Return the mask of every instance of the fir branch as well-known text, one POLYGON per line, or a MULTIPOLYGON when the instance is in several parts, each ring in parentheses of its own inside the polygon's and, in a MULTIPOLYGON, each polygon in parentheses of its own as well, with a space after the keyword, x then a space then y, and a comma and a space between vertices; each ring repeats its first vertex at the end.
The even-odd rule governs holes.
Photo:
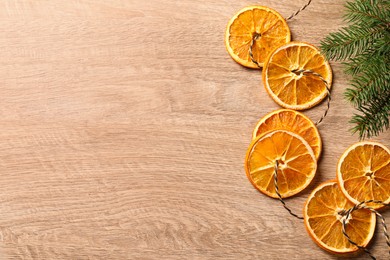
POLYGON ((367 67, 364 71, 360 73, 359 77, 354 77, 351 81, 351 85, 355 88, 347 88, 345 92, 345 97, 357 107, 365 105, 371 100, 376 100, 378 96, 385 94, 390 88, 390 74, 384 72, 389 72, 390 68, 389 63, 385 63, 381 61, 380 62, 374 63, 369 67, 367 67))
POLYGON ((365 54, 350 58, 347 62, 343 62, 344 68, 344 72, 350 75, 355 76, 364 71, 368 68, 375 66, 382 66, 385 64, 390 64, 390 57, 386 54, 390 53, 390 48, 389 41, 384 41, 383 39, 379 39, 372 45, 371 49, 367 50, 365 54))
POLYGON ((390 102, 390 0, 355 0, 346 3, 347 12, 344 17, 345 21, 349 23, 349 26, 342 28, 337 32, 331 33, 321 42, 321 48, 323 52, 329 59, 338 60, 344 60, 343 64, 345 73, 352 76, 350 81, 351 87, 346 89, 344 94, 346 98, 359 112, 355 114, 350 122, 355 125, 352 129, 353 132, 358 132, 361 139, 368 138, 375 136, 389 128, 390 102))
POLYGON ((357 84, 353 84, 354 88, 356 89, 351 88, 347 88, 345 94, 344 94, 348 101, 350 101, 354 106, 358 108, 362 106, 366 105, 370 102, 368 100, 377 98, 377 96, 383 94, 387 90, 388 86, 384 86, 383 88, 380 88, 380 82, 384 82, 381 80, 376 81, 374 79, 367 83, 368 84, 362 86, 357 84))
POLYGON ((376 39, 383 37, 383 33, 387 30, 387 27, 383 25, 375 27, 368 27, 368 28, 352 25, 351 26, 342 28, 337 32, 329 34, 321 43, 321 49, 329 59, 338 60, 344 60, 349 58, 360 54, 367 50, 368 46, 376 39))
POLYGON ((382 23, 386 24, 390 23, 390 21, 387 13, 386 12, 386 8, 388 11, 389 2, 385 2, 376 0, 364 0, 357 2, 347 2, 345 6, 348 11, 344 17, 345 21, 359 24, 368 26, 368 27, 372 26, 376 23, 382 23))
POLYGON ((370 138, 378 135, 382 132, 389 129, 390 125, 389 119, 390 111, 390 106, 389 102, 390 96, 390 91, 387 91, 387 94, 383 96, 378 100, 373 101, 370 106, 363 106, 358 109, 362 114, 355 114, 350 122, 351 123, 356 125, 351 129, 353 133, 358 132, 360 139, 370 138))

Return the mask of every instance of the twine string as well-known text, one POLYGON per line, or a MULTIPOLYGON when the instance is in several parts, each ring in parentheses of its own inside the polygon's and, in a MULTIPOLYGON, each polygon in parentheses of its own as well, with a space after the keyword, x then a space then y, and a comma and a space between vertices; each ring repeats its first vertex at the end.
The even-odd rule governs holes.
MULTIPOLYGON (((327 115, 330 108, 331 96, 329 83, 318 73, 311 70, 298 69, 290 71, 296 74, 301 74, 306 76, 311 74, 312 75, 317 77, 325 84, 327 93, 327 107, 325 111, 321 117, 315 124, 316 126, 320 124, 324 119, 327 115)), ((252 62, 258 66, 260 68, 261 68, 260 64, 258 62, 254 57, 253 52, 253 48, 255 44, 255 43, 261 36, 261 34, 255 33, 252 38, 250 45, 249 51, 249 55, 252 62)), ((294 13, 287 18, 285 20, 289 20, 296 16, 301 12, 304 10, 311 4, 312 0, 309 0, 307 3, 294 13)))
MULTIPOLYGON (((371 259, 376 260, 376 258, 366 247, 358 245, 356 242, 354 242, 346 232, 347 221, 348 221, 353 211, 360 209, 366 209, 376 214, 376 215, 380 220, 383 228, 383 232, 389 249, 389 256, 390 254, 390 237, 387 226, 385 222, 385 218, 379 212, 365 204, 370 203, 374 203, 383 205, 390 208, 390 205, 378 200, 367 200, 369 201, 364 201, 357 204, 348 210, 340 212, 343 216, 342 223, 342 232, 349 242, 365 252, 365 253, 369 255, 371 259)), ((314 125, 319 125, 323 121, 327 114, 330 108, 331 96, 329 84, 320 74, 310 70, 302 70, 292 70, 291 72, 295 73, 299 73, 306 76, 310 74, 317 77, 325 84, 327 92, 327 107, 325 111, 319 120, 314 125)), ((279 191, 278 182, 278 168, 279 164, 278 160, 275 161, 274 176, 274 181, 275 191, 277 195, 279 200, 283 206, 290 214, 296 218, 301 219, 305 219, 292 212, 292 211, 286 204, 281 195, 279 191)), ((250 45, 249 52, 250 58, 252 62, 261 68, 260 64, 254 59, 253 52, 253 47, 255 43, 261 36, 260 34, 254 34, 250 45)), ((307 8, 311 4, 312 0, 310 0, 298 10, 285 19, 287 21, 292 19, 307 8)))
POLYGON ((254 59, 253 52, 253 47, 255 43, 261 36, 260 34, 255 33, 252 38, 249 50, 249 53, 251 61, 255 64, 260 68, 261 68, 260 64, 254 59))
POLYGON ((304 219, 303 217, 296 215, 298 214, 293 213, 291 209, 287 207, 287 206, 281 195, 279 191, 278 182, 278 167, 279 163, 277 159, 275 162, 274 173, 274 181, 275 191, 277 195, 279 200, 282 204, 285 209, 293 216, 298 219, 304 219))
POLYGON ((298 75, 299 74, 306 75, 304 76, 310 75, 310 74, 319 78, 324 84, 326 88, 327 94, 327 102, 326 109, 319 120, 316 122, 315 123, 316 126, 318 126, 324 119, 327 115, 329 111, 330 108, 331 96, 329 83, 318 73, 311 70, 298 69, 290 71, 298 75))
POLYGON ((310 0, 298 10, 290 15, 289 17, 285 18, 286 21, 290 20, 296 16, 301 12, 304 10, 311 4, 312 0, 310 0))
POLYGON ((342 213, 343 217, 342 222, 342 230, 343 234, 347 239, 349 242, 365 252, 366 254, 370 256, 371 259, 375 260, 376 258, 368 249, 354 242, 346 232, 347 221, 348 221, 353 211, 360 209, 366 209, 376 214, 376 216, 380 219, 383 229, 384 234, 386 241, 387 246, 388 244, 389 250, 389 255, 390 253, 390 237, 389 235, 387 226, 385 222, 385 219, 379 212, 372 208, 366 205, 368 203, 373 203, 383 205, 387 207, 389 207, 390 205, 378 200, 368 200, 359 203, 355 205, 351 208, 343 212, 342 213))

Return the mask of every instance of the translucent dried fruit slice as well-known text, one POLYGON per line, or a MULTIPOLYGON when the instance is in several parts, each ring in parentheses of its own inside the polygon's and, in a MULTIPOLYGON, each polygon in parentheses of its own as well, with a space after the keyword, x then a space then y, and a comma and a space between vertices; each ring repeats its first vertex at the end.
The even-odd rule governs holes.
POLYGON ((317 162, 314 154, 308 143, 300 136, 291 132, 281 130, 277 130, 258 137, 251 142, 246 155, 245 166, 247 176, 251 183, 261 192, 273 198, 277 198, 274 182, 274 177, 276 161, 278 161, 278 185, 281 196, 285 198, 292 196, 298 193, 308 186, 314 177, 317 169, 317 162))
POLYGON ((297 72, 300 70, 311 71, 320 74, 327 82, 330 88, 332 80, 332 72, 329 64, 317 48, 309 44, 301 42, 290 42, 276 49, 269 57, 264 67, 262 76, 264 85, 267 91, 274 101, 282 107, 297 110, 303 110, 314 106, 324 99, 327 95, 327 90, 325 85, 321 78, 309 73, 297 72))
POLYGON ((321 139, 318 130, 312 121, 302 113, 293 110, 287 109, 282 109, 271 112, 259 120, 253 132, 252 139, 254 139, 258 136, 261 136, 265 134, 270 131, 279 130, 285 130, 290 131, 299 135, 305 139, 313 150, 316 157, 318 159, 320 155, 322 147, 321 139))
MULTIPOLYGON (((321 184, 312 192, 308 199, 304 208, 304 221, 306 229, 311 237, 317 245, 324 249, 333 253, 350 253, 358 250, 358 247, 351 244, 342 232, 342 222, 347 216, 344 212, 355 205, 347 200, 341 191, 336 181, 330 181, 321 184)), ((364 209, 360 209, 352 212, 346 220, 346 232, 352 240, 354 242, 361 246, 367 246, 373 236, 375 230, 376 220, 375 214, 368 210, 364 209)))
POLYGON ((253 57, 262 67, 265 60, 274 49, 290 41, 291 37, 289 28, 284 18, 277 12, 267 7, 261 6, 250 6, 245 8, 244 8, 231 18, 227 26, 225 37, 225 44, 228 52, 235 61, 244 66, 251 68, 259 68, 256 64, 251 61, 249 54, 249 49, 253 38, 255 35, 257 39, 253 47, 253 57))
MULTIPOLYGON (((340 158, 337 169, 337 179, 344 195, 351 201, 356 204, 363 201, 372 200, 377 200, 382 201, 385 203, 390 203, 390 150, 382 144, 374 142, 358 142, 347 149, 340 158)), ((368 205, 378 210, 383 205, 370 203, 368 205)))

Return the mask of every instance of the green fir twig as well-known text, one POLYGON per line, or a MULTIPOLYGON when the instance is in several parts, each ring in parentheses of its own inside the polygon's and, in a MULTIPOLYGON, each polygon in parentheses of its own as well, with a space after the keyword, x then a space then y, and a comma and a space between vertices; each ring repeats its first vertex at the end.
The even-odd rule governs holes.
POLYGON ((351 75, 350 87, 345 90, 345 97, 357 110, 350 122, 354 125, 351 129, 353 133, 358 132, 361 139, 373 137, 378 135, 389 128, 390 102, 390 0, 355 0, 345 3, 346 12, 344 19, 348 26, 341 28, 339 31, 331 33, 321 42, 321 49, 328 59, 335 60, 342 60, 345 73, 351 75))

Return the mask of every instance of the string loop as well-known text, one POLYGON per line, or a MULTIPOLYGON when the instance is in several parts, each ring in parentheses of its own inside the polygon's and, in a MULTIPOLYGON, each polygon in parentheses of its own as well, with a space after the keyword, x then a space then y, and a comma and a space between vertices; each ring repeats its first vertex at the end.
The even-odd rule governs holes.
MULTIPOLYGON (((326 88, 327 94, 327 102, 326 109, 319 120, 314 123, 317 127, 324 119, 327 115, 329 111, 330 107, 331 97, 330 86, 328 82, 326 81, 322 75, 318 73, 311 70, 298 69, 290 71, 293 72, 291 73, 306 75, 304 76, 312 75, 319 78, 324 84, 326 88)), ((249 54, 251 61, 255 64, 260 68, 262 68, 261 67, 258 62, 254 59, 253 52, 253 47, 256 41, 262 35, 256 34, 252 37, 252 38, 249 50, 249 54)))
POLYGON ((375 200, 368 200, 359 203, 355 205, 344 213, 344 216, 342 220, 342 230, 343 234, 347 239, 349 242, 365 252, 366 254, 370 256, 371 259, 375 260, 376 258, 368 249, 364 247, 359 245, 351 239, 349 235, 346 232, 346 230, 347 222, 351 215, 353 211, 360 209, 366 209, 376 214, 376 216, 380 219, 383 229, 384 235, 386 239, 386 244, 388 245, 389 249, 389 255, 390 253, 390 237, 389 235, 387 226, 385 222, 385 218, 376 210, 371 207, 370 207, 365 204, 372 203, 379 204, 388 207, 390 206, 390 204, 385 203, 381 201, 375 200))

